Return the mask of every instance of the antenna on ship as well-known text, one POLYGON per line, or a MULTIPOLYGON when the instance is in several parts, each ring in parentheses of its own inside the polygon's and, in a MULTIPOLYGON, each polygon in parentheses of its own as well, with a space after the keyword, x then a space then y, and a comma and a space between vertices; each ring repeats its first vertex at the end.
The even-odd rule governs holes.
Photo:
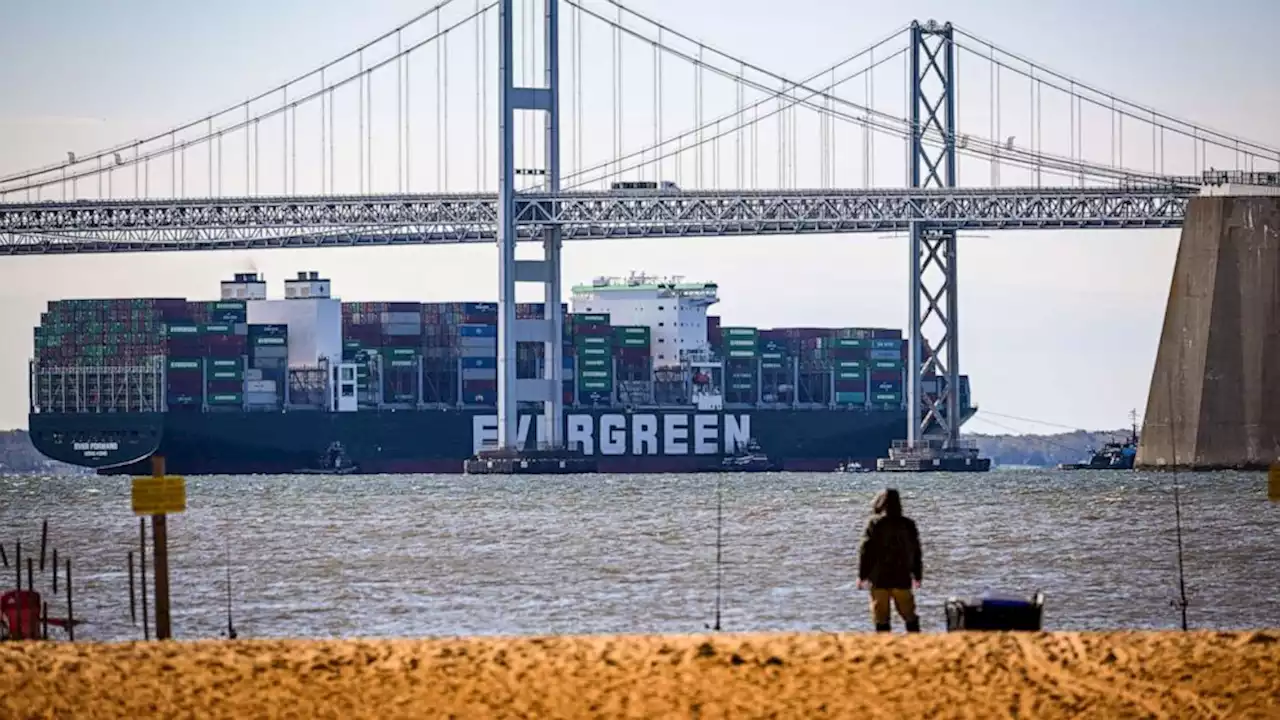
POLYGON ((1187 610, 1189 603, 1186 593, 1182 532, 1177 450, 1178 437, 1176 430, 1176 425, 1172 379, 1170 378, 1166 385, 1168 400, 1170 443, 1173 459, 1173 494, 1175 514, 1175 522, 1179 595, 1177 599, 1171 601, 1171 605, 1179 609, 1181 617, 1181 627, 1184 632, 1188 630, 1187 610))

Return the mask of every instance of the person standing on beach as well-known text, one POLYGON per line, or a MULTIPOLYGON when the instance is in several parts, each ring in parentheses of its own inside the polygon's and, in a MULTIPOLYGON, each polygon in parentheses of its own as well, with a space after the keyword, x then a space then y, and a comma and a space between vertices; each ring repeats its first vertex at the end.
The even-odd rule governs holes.
POLYGON ((919 620, 916 612, 913 588, 919 588, 922 578, 922 555, 917 527, 911 519, 904 516, 900 496, 897 490, 890 488, 880 493, 873 502, 873 516, 867 523, 859 549, 859 573, 858 588, 863 590, 869 583, 873 621, 877 632, 891 632, 890 601, 904 621, 907 632, 919 632, 919 620))

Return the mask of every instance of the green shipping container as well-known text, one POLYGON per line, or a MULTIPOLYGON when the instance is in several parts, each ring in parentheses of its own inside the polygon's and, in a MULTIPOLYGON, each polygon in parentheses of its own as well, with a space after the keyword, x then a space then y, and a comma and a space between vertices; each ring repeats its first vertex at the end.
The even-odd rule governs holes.
POLYGON ((574 343, 580 347, 600 346, 605 348, 611 344, 609 336, 577 336, 574 343))
POLYGON ((219 369, 224 369, 228 368, 237 369, 241 369, 243 365, 243 359, 211 359, 210 362, 212 368, 219 369))
POLYGON ((254 344, 260 346, 282 346, 287 345, 287 337, 258 336, 254 338, 254 344))
POLYGON ((210 380, 243 380, 243 372, 238 369, 216 369, 210 371, 208 376, 210 380))
POLYGON ((835 392, 835 402, 839 404, 865 404, 866 398, 866 394, 862 392, 835 392))
POLYGON ((895 360, 875 360, 872 365, 874 369, 881 369, 900 370, 903 366, 901 361, 895 360))
POLYGON ((168 368, 171 370, 198 370, 202 369, 202 359, 181 359, 171 358, 168 362, 168 368))
POLYGON ((861 371, 852 370, 848 371, 842 371, 838 373, 837 378, 841 380, 856 380, 860 381, 865 379, 865 374, 861 371))
POLYGON ((650 347, 650 342, 649 338, 629 337, 623 337, 620 344, 625 347, 638 347, 645 348, 650 347))
POLYGON ((606 356, 610 354, 607 347, 584 347, 578 349, 578 355, 585 357, 592 356, 606 356))
POLYGON ((232 325, 223 323, 219 323, 215 324, 207 324, 202 326, 201 330, 203 334, 226 335, 233 334, 234 328, 232 325))
POLYGON ((607 368, 611 367, 611 363, 608 358, 600 357, 593 357, 591 358, 585 358, 580 362, 582 368, 607 368))
POLYGON ((837 365, 839 369, 845 370, 864 369, 865 365, 864 361, 855 361, 841 360, 837 365))
POLYGON ((216 301, 211 304, 211 309, 215 311, 247 311, 247 301, 225 300, 227 301, 216 301))
POLYGON ((784 363, 774 362, 770 362, 766 361, 761 363, 761 369, 766 370, 780 370, 785 368, 784 363))
POLYGON ((610 320, 610 314, 574 314, 572 319, 573 324, 598 325, 608 325, 610 320))
POLYGON ((391 359, 389 365, 394 368, 411 368, 415 366, 416 362, 412 359, 391 359))
POLYGON ((895 403, 901 403, 902 399, 902 393, 875 393, 873 396, 873 402, 890 404, 895 403))
POLYGON ((778 352, 764 352, 760 354, 761 359, 766 360, 779 361, 783 359, 783 354, 778 352))
POLYGON ((734 383, 730 385, 730 389, 734 390, 743 391, 750 391, 755 389, 754 384, 750 383, 734 383))
POLYGON ((754 338, 758 337, 758 329, 745 327, 723 327, 721 333, 723 338, 739 337, 754 338))
POLYGON ((172 324, 167 327, 167 332, 168 336, 187 335, 192 335, 199 334, 200 330, 199 326, 187 324, 172 324))
POLYGON ((243 393, 220 393, 209 396, 208 400, 210 404, 223 405, 236 405, 243 404, 243 393))
POLYGON ((389 354, 393 357, 399 357, 401 358, 408 357, 412 358, 418 354, 418 348, 391 348, 389 354))
POLYGON ((607 381, 581 381, 579 384, 579 390, 580 394, 593 391, 598 392, 611 392, 612 388, 612 383, 607 381))
POLYGON ((612 375, 611 371, 603 370, 586 370, 584 369, 578 373, 579 378, 584 381, 606 381, 610 379, 612 375))
POLYGON ((851 338, 837 338, 835 342, 835 346, 841 348, 848 348, 861 349, 870 347, 870 340, 851 338))
POLYGON ((729 348, 737 348, 750 349, 754 352, 757 343, 749 339, 734 338, 730 338, 726 341, 729 348))
POLYGON ((749 350, 730 350, 728 353, 728 357, 732 359, 750 359, 755 357, 755 349, 749 350))

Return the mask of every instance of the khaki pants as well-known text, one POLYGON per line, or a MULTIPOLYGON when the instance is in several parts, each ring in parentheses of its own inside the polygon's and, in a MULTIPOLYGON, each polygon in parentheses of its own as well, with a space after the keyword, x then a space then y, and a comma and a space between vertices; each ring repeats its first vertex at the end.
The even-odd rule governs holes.
POLYGON ((890 625, 890 601, 892 601, 903 621, 910 624, 917 620, 914 597, 911 589, 874 589, 870 591, 873 621, 877 627, 890 625))

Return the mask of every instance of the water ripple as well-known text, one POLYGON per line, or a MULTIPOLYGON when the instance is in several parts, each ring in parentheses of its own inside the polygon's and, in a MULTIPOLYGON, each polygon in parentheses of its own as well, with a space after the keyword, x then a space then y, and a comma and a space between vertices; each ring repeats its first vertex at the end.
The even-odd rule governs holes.
MULTIPOLYGON (((188 480, 188 512, 170 518, 174 634, 181 638, 214 637, 225 631, 227 551, 230 546, 235 620, 240 636, 401 636, 526 633, 685 632, 701 630, 712 618, 715 587, 716 479, 706 476, 470 477, 464 476, 382 476, 374 477, 201 477, 188 480)), ((724 628, 732 630, 870 630, 867 601, 854 587, 856 546, 871 498, 888 481, 901 489, 908 512, 921 527, 926 558, 925 588, 920 595, 925 630, 942 630, 944 599, 991 589, 1046 592, 1046 626, 1059 629, 1175 628, 1176 562, 1170 475, 1002 471, 980 476, 851 476, 794 474, 727 476, 724 480, 724 628)), ((1280 625, 1280 504, 1266 501, 1265 478, 1257 473, 1179 475, 1184 492, 1184 535, 1191 621, 1196 627, 1233 628, 1280 625)), ((138 545, 138 521, 130 514, 127 479, 8 477, 0 477, 0 538, 12 557, 13 541, 21 534, 26 557, 38 546, 40 521, 49 518, 51 541, 76 564, 76 613, 89 621, 77 637, 119 640, 142 636, 128 616, 126 552, 138 545)))

